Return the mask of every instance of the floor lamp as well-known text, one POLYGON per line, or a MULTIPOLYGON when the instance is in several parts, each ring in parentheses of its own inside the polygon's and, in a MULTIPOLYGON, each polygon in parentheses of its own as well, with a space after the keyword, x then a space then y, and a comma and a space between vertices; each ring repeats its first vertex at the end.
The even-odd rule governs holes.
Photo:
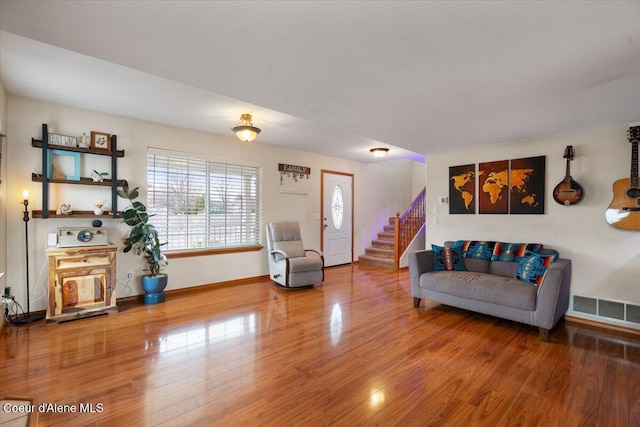
POLYGON ((26 312, 21 316, 16 317, 11 323, 16 324, 28 324, 39 320, 43 318, 45 314, 30 314, 30 300, 29 279, 28 236, 28 224, 29 220, 28 203, 28 190, 23 190, 23 203, 24 207, 23 220, 25 224, 25 251, 26 273, 26 288, 27 292, 26 301, 27 308, 26 312))

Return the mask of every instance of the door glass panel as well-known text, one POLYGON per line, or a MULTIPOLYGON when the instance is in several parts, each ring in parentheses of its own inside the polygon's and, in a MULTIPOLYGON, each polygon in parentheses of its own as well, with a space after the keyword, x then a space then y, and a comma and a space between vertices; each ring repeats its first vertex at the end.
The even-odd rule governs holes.
POLYGON ((332 196, 332 203, 331 207, 332 211, 332 219, 333 225, 336 230, 340 230, 342 226, 343 222, 344 208, 344 203, 343 194, 341 188, 337 184, 333 191, 332 196))

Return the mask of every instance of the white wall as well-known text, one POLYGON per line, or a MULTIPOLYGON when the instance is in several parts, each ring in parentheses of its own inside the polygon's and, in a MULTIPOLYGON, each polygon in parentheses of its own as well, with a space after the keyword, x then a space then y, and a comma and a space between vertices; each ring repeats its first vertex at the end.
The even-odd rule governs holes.
MULTIPOLYGON (((2 152, 2 159, 0 159, 0 242, 6 241, 6 233, 7 221, 6 223, 7 207, 6 191, 7 183, 7 145, 6 138, 0 138, 0 152, 2 152)), ((0 83, 0 133, 7 135, 8 101, 7 94, 1 82, 0 83)), ((7 259, 6 256, 7 252, 5 247, 0 247, 0 272, 5 272, 7 259)), ((4 289, 5 279, 0 279, 0 294, 4 289)))
MULTIPOLYGON (((5 138, 0 138, 0 152, 2 152, 2 157, 0 161, 0 242, 6 242, 6 234, 7 224, 6 217, 7 213, 6 204, 6 179, 7 175, 6 170, 6 143, 5 138)), ((0 133, 7 134, 7 109, 8 103, 7 94, 1 81, 0 84, 0 133)), ((7 250, 6 245, 0 243, 0 273, 6 271, 7 259, 7 250)), ((6 276, 0 279, 0 294, 3 294, 6 282, 6 276)), ((0 309, 2 312, 0 315, 0 328, 4 323, 4 305, 0 303, 0 309)))
MULTIPOLYGON (((94 130, 118 135, 118 149, 125 149, 125 157, 118 160, 118 179, 128 179, 130 187, 141 186, 142 198, 146 198, 146 151, 149 146, 221 158, 245 160, 262 163, 263 169, 263 223, 280 219, 294 219, 300 222, 305 245, 319 248, 320 238, 320 171, 324 169, 354 174, 355 215, 354 256, 356 260, 379 230, 381 219, 406 208, 413 199, 413 161, 390 161, 367 164, 265 144, 268 129, 253 143, 242 143, 233 136, 218 135, 70 107, 34 99, 9 95, 7 170, 9 178, 6 185, 11 215, 7 217, 8 227, 6 244, 8 265, 12 266, 7 275, 18 301, 24 304, 24 225, 21 212, 22 189, 30 189, 30 209, 41 209, 41 184, 30 181, 32 172, 41 172, 41 152, 31 146, 31 138, 41 139, 41 123, 48 123, 51 132, 75 136, 94 130), (311 167, 310 190, 308 196, 280 194, 278 162, 311 167)), ((171 275, 168 290, 269 274, 265 255, 263 251, 172 259, 166 271, 171 275)), ((31 310, 44 309, 47 277, 45 251, 47 234, 65 226, 89 226, 92 219, 65 219, 52 218, 30 220, 30 250, 31 310)), ((93 204, 109 197, 109 189, 71 185, 51 185, 50 209, 55 209, 61 202, 68 202, 77 210, 93 210, 93 204)), ((141 276, 144 265, 140 257, 119 252, 117 260, 118 297, 142 294, 136 279, 125 288, 127 271, 141 276)), ((118 220, 103 220, 113 242, 120 243, 128 228, 118 220)), ((100 156, 83 156, 82 176, 87 176, 93 168, 111 170, 95 160, 100 156)))
MULTIPOLYGON (((629 177, 631 145, 626 136, 627 125, 581 133, 457 152, 429 156, 427 163, 427 214, 430 218, 427 228, 426 244, 441 244, 446 240, 466 239, 483 240, 498 240, 510 242, 539 242, 560 252, 561 257, 572 259, 573 267, 571 289, 574 294, 617 301, 640 304, 640 232, 621 231, 607 224, 604 214, 613 197, 612 184, 617 179, 629 177), (448 170, 450 166, 535 156, 546 155, 546 190, 544 215, 448 215, 449 205, 438 205, 439 196, 448 196, 448 170), (566 145, 573 145, 576 157, 571 163, 571 176, 585 188, 585 198, 578 204, 568 207, 557 204, 552 197, 553 188, 564 178, 566 162, 562 157, 566 145), (440 211, 438 223, 433 223, 435 209, 440 211)), ((579 317, 585 316, 570 310, 569 314, 579 317)))

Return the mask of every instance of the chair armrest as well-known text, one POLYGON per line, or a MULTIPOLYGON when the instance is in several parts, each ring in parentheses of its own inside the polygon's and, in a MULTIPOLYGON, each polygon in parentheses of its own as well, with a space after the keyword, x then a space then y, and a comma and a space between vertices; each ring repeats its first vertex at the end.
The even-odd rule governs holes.
POLYGON ((318 254, 319 256, 323 258, 324 257, 322 251, 314 249, 305 249, 305 252, 314 252, 318 254))
POLYGON ((433 250, 423 250, 409 253, 409 262, 410 282, 413 296, 419 295, 420 277, 423 273, 433 271, 433 250))
POLYGON ((284 251, 279 249, 276 249, 272 250, 268 253, 271 255, 277 260, 276 254, 277 255, 281 255, 284 259, 288 259, 289 258, 288 254, 284 251))

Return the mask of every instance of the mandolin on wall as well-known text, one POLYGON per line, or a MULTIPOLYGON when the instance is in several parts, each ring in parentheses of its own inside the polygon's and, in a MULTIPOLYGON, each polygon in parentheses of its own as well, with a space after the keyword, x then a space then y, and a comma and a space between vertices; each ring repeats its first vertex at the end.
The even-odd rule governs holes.
POLYGON ((581 185, 571 177, 570 170, 570 161, 572 161, 574 157, 574 153, 573 146, 570 145, 565 148, 564 157, 566 159, 566 174, 564 180, 554 187, 553 196, 555 201, 560 204, 567 206, 573 205, 581 201, 584 196, 584 191, 581 185))

